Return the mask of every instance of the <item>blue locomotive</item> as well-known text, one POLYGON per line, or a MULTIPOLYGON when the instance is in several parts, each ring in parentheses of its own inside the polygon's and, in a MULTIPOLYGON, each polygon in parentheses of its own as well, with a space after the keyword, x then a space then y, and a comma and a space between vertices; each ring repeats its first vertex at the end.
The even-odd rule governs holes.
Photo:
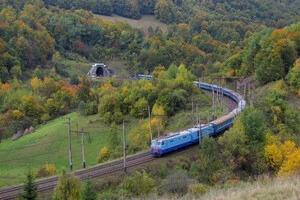
POLYGON ((169 133, 152 140, 151 145, 151 154, 156 157, 159 157, 169 152, 191 145, 195 143, 199 143, 200 133, 202 137, 207 136, 205 135, 213 136, 229 128, 233 123, 234 119, 244 108, 246 104, 244 97, 237 93, 229 89, 220 87, 216 85, 213 85, 205 83, 198 82, 194 82, 199 88, 220 93, 225 95, 232 99, 236 102, 238 106, 228 114, 217 119, 207 124, 203 124, 194 127, 187 130, 182 131, 173 133, 169 133))

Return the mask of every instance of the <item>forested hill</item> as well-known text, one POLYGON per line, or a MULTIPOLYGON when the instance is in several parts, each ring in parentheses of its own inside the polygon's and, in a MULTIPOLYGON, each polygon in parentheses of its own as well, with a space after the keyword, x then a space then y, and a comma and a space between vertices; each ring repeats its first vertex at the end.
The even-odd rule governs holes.
POLYGON ((94 14, 110 15, 115 14, 126 17, 136 19, 140 19, 142 15, 154 15, 161 21, 169 24, 172 23, 188 23, 192 17, 198 14, 201 14, 205 20, 235 21, 240 21, 248 25, 250 23, 259 23, 268 26, 281 28, 289 24, 299 21, 299 15, 297 14, 300 9, 299 1, 295 0, 264 0, 266 1, 254 0, 243 1, 237 0, 197 0, 193 1, 177 0, 84 0, 86 1, 76 0, 72 1, 68 0, 44 0, 44 3, 48 6, 56 6, 65 9, 82 9, 91 10, 94 14))
MULTIPOLYGON (((300 23, 288 24, 294 21, 299 21, 299 16, 296 11, 299 6, 296 1, 269 2, 237 3, 237 1, 223 2, 205 2, 187 1, 177 2, 158 1, 154 6, 154 15, 166 9, 160 10, 160 6, 164 5, 171 9, 168 14, 174 15, 169 23, 167 34, 162 33, 159 27, 149 27, 147 36, 140 29, 132 28, 127 22, 117 22, 105 21, 99 17, 95 17, 91 11, 79 9, 73 6, 68 10, 48 5, 74 5, 76 1, 6 0, 0 7, 0 80, 2 84, 0 88, 0 113, 9 113, 13 110, 21 111, 22 115, 29 117, 30 123, 42 123, 43 113, 48 118, 54 118, 71 110, 81 101, 86 105, 92 102, 92 111, 85 112, 94 114, 98 112, 99 94, 86 94, 87 88, 83 87, 86 80, 82 79, 78 88, 79 79, 74 66, 65 65, 66 60, 88 63, 118 59, 123 63, 119 64, 133 77, 136 73, 154 73, 178 67, 182 64, 190 72, 197 77, 211 74, 225 76, 244 76, 255 75, 258 81, 262 84, 286 78, 295 93, 299 93, 300 84, 298 80, 299 62, 295 62, 299 56, 300 46, 300 23), (44 112, 40 111, 46 104, 49 99, 49 103, 58 102, 55 108, 44 112), (69 97, 62 98, 61 91, 55 96, 56 91, 63 88, 68 90, 69 97), (254 16, 250 13, 260 13, 262 7, 269 12, 264 18, 259 14, 254 16), (27 110, 32 102, 38 105, 35 111, 27 110), (26 101, 21 101, 21 97, 31 95, 26 105, 26 101), (288 25, 281 29, 267 26, 278 26, 288 25), (49 90, 48 86, 54 86, 56 81, 56 87, 49 90), (268 25, 270 19, 275 22, 268 25)), ((0 120, 2 132, 5 137, 12 134, 16 130, 11 126, 11 120, 0 120)), ((128 1, 137 4, 142 13, 148 13, 145 3, 155 1, 128 1)), ((101 2, 111 4, 125 1, 100 1, 96 4, 102 8, 101 2)), ((90 1, 85 1, 80 8, 84 8, 90 1)), ((21 124, 20 120, 17 116, 14 120, 21 124)), ((158 16, 165 17, 166 13, 158 16)), ((178 107, 182 106, 179 102, 178 107)), ((135 100, 132 105, 136 104, 135 100)))

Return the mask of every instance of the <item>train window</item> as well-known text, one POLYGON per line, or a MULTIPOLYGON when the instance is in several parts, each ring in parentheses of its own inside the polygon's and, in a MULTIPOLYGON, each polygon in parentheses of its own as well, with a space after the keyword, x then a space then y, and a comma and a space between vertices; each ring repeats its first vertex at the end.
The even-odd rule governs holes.
POLYGON ((173 140, 170 140, 170 142, 173 142, 173 140))
POLYGON ((164 145, 164 142, 162 142, 162 145, 164 145))
POLYGON ((186 136, 183 136, 183 138, 186 138, 186 136))

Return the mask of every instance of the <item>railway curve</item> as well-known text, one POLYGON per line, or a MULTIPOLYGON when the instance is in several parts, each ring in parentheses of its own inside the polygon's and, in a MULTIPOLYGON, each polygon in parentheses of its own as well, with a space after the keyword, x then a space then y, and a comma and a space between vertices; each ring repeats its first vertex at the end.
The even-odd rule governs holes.
MULTIPOLYGON (((75 173, 73 174, 81 180, 85 180, 91 178, 95 178, 104 177, 113 174, 118 173, 122 173, 124 170, 124 163, 123 159, 121 159, 116 161, 100 165, 86 169, 73 172, 75 173)), ((149 152, 145 152, 126 158, 126 168, 130 169, 145 164, 145 163, 158 161, 159 158, 154 158, 149 152)), ((0 189, 0 200, 8 200, 17 199, 19 195, 23 192, 23 184, 16 186, 0 189)), ((36 181, 38 187, 37 192, 39 193, 55 189, 58 179, 58 175, 53 177, 47 178, 40 180, 36 181)), ((227 112, 230 112, 238 106, 237 102, 227 96, 223 96, 223 99, 227 108, 227 112)), ((170 155, 179 154, 183 151, 187 151, 188 149, 182 149, 181 151, 175 152, 170 153, 170 155)), ((209 91, 204 90, 208 93, 209 91)))

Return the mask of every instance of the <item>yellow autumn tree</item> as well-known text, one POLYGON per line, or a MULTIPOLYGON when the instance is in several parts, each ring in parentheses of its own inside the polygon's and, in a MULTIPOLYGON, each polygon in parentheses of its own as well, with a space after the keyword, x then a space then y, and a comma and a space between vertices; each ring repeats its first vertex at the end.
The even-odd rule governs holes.
POLYGON ((285 160, 286 160, 288 156, 289 156, 294 153, 294 152, 297 148, 295 143, 289 140, 285 141, 281 146, 280 149, 282 153, 284 161, 285 160))
POLYGON ((109 151, 108 147, 104 146, 105 147, 101 148, 100 152, 97 158, 97 163, 101 163, 107 161, 109 158, 109 151))
POLYGON ((300 172, 300 150, 298 147, 293 153, 287 156, 287 159, 280 168, 278 175, 281 176, 285 176, 297 173, 299 174, 300 172))
POLYGON ((37 92, 41 86, 42 84, 42 82, 37 76, 33 78, 30 80, 30 85, 34 93, 38 93, 37 92))
POLYGON ((264 155, 268 164, 268 166, 275 170, 278 170, 282 164, 283 160, 283 156, 281 151, 279 147, 276 144, 266 145, 264 155))
POLYGON ((44 167, 47 173, 47 174, 52 175, 54 175, 56 171, 56 168, 54 164, 52 164, 46 163, 44 167))
POLYGON ((300 170, 299 168, 300 162, 300 153, 299 148, 297 148, 295 143, 289 140, 286 141, 282 144, 277 137, 272 135, 268 132, 266 135, 266 145, 264 155, 269 167, 275 170, 275 171, 279 171, 278 174, 279 176, 292 174, 300 170))

